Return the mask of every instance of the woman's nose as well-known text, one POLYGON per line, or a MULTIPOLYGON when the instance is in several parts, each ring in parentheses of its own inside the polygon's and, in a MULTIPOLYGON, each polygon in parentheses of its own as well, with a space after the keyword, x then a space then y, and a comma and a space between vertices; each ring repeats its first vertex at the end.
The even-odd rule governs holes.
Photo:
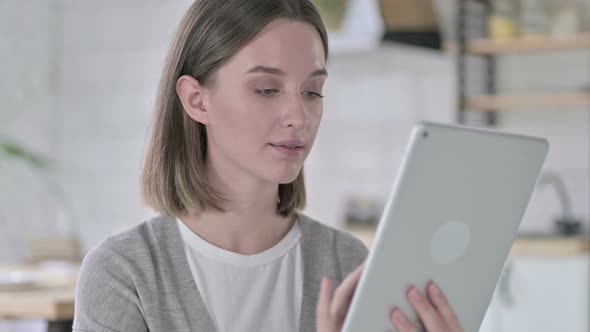
POLYGON ((283 123, 285 127, 293 127, 298 130, 303 129, 307 126, 308 122, 308 117, 307 110, 303 101, 301 94, 298 94, 289 98, 288 105, 286 105, 285 110, 283 117, 283 123))

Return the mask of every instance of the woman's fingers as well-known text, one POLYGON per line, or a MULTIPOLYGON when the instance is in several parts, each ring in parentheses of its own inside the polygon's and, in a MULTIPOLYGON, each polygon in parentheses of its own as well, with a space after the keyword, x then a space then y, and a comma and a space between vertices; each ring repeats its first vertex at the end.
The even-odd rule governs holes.
POLYGON ((429 299, 425 296, 415 287, 411 287, 408 292, 408 298, 410 302, 418 314, 427 331, 438 332, 447 332, 448 328, 437 310, 431 303, 429 299))
POLYGON ((447 298, 440 288, 434 282, 430 282, 427 288, 427 293, 430 300, 433 304, 436 309, 440 314, 442 318, 450 329, 450 330, 454 332, 458 332, 462 331, 462 327, 460 322, 456 314, 450 305, 447 298))
POLYGON ((318 331, 330 331, 331 317, 330 311, 332 296, 332 282, 330 278, 324 277, 321 284, 320 293, 316 314, 317 326, 318 331))
POLYGON ((318 301, 318 305, 317 312, 318 316, 325 316, 329 317, 330 311, 330 307, 332 296, 332 280, 328 277, 324 277, 321 284, 320 292, 320 296, 318 301))
POLYGON ((341 330, 349 305, 363 270, 364 264, 362 264, 347 276, 338 288, 334 292, 331 278, 324 277, 321 284, 319 297, 316 310, 317 332, 337 332, 341 330))
POLYGON ((343 322, 347 312, 353 295, 361 275, 364 267, 364 263, 357 267, 354 271, 347 276, 341 284, 336 290, 333 298, 330 311, 333 318, 337 321, 343 322))
POLYGON ((419 332, 415 325, 415 324, 408 320, 408 319, 399 308, 394 308, 392 311, 391 318, 393 323, 399 332, 419 332))
MULTIPOLYGON (((410 303, 413 306, 426 330, 430 332, 462 332, 463 328, 456 314, 450 305, 447 298, 438 286, 432 282, 429 282, 426 288, 427 295, 423 294, 420 290, 415 287, 411 287, 408 291, 407 296, 410 303)), ((409 321, 405 315, 397 308, 392 311, 391 318, 394 324, 400 332, 414 332, 418 330, 413 322, 409 321)))
MULTIPOLYGON (((361 264, 357 269, 348 275, 337 289, 333 290, 332 280, 326 277, 322 281, 316 314, 318 331, 326 331, 335 332, 341 329, 355 290, 362 273, 365 264, 361 264)), ((426 295, 415 287, 411 287, 407 294, 408 300, 417 313, 424 328, 430 332, 463 332, 462 327, 458 318, 441 289, 434 282, 429 282, 426 289, 426 295)), ((410 321, 399 308, 394 308, 391 313, 391 320, 399 332, 420 332, 415 322, 410 321)))

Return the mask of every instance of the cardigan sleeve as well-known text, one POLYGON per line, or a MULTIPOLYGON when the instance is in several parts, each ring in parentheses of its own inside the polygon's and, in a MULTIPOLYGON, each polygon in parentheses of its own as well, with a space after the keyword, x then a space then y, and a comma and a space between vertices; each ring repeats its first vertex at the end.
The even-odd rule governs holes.
POLYGON ((76 287, 75 304, 75 313, 73 331, 78 332, 97 332, 130 331, 139 332, 148 330, 144 318, 138 293, 134 286, 131 265, 124 256, 109 248, 107 242, 92 250, 85 258, 82 264, 76 287))

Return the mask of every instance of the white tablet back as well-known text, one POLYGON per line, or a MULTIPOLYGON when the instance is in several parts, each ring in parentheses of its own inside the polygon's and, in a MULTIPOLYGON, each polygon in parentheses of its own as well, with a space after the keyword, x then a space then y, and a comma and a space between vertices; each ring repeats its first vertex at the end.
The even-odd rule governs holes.
POLYGON ((433 280, 441 286, 463 325, 465 331, 478 331, 541 169, 548 150, 548 143, 542 139, 506 134, 480 129, 423 122, 415 126, 392 192, 379 224, 375 241, 349 310, 343 330, 347 332, 370 331, 396 331, 390 320, 391 307, 397 306, 414 320, 418 319, 405 296, 408 285, 414 285, 423 290, 428 280, 433 280))

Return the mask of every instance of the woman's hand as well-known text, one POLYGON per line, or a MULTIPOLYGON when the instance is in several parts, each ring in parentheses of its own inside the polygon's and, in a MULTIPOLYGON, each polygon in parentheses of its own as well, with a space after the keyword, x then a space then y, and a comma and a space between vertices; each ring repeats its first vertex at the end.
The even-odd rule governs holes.
MULTIPOLYGON (((411 287, 408 291, 407 295, 410 303, 416 311, 426 331, 431 332, 464 332, 459 320, 444 294, 434 282, 430 282, 427 286, 427 295, 422 294, 416 287, 411 287)), ((399 332, 416 332, 420 331, 416 325, 408 320, 399 308, 393 308, 391 316, 393 323, 399 332)))
MULTIPOLYGON (((364 262, 347 276, 336 290, 332 292, 332 280, 326 277, 322 281, 316 314, 317 332, 340 332, 357 285, 364 267, 364 262)), ((417 288, 413 287, 408 290, 408 299, 415 309, 428 332, 464 332, 454 311, 450 306, 446 297, 434 283, 430 283, 427 287, 428 296, 424 296, 417 288)), ((399 332, 416 332, 420 331, 416 325, 409 321, 399 308, 393 308, 391 318, 392 322, 399 332)))
POLYGON ((364 262, 347 276, 333 294, 332 287, 332 279, 324 277, 322 281, 317 308, 316 312, 317 332, 340 332, 355 290, 361 275, 364 267, 364 262))

